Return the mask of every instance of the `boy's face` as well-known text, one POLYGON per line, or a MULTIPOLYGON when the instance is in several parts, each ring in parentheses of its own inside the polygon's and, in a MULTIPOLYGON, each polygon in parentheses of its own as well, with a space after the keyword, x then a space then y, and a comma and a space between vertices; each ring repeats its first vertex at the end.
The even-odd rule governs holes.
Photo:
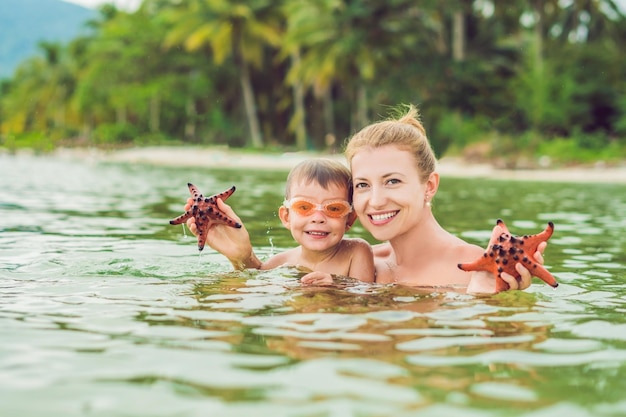
MULTIPOLYGON (((339 217, 331 217, 323 211, 315 209, 308 215, 303 215, 294 210, 281 206, 279 210, 279 216, 284 226, 291 231, 293 238, 306 249, 316 251, 324 251, 334 248, 341 240, 355 219, 354 213, 339 217)), ((326 190, 316 182, 306 183, 302 181, 292 184, 290 191, 290 200, 303 199, 316 204, 322 204, 339 200, 348 201, 348 189, 332 184, 326 190)))

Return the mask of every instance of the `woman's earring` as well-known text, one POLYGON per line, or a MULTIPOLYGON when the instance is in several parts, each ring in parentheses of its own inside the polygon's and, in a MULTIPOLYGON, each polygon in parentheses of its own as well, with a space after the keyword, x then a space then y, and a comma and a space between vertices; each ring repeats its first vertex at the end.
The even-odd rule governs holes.
POLYGON ((431 207, 431 203, 429 199, 429 196, 426 196, 426 200, 425 204, 427 207, 431 207))

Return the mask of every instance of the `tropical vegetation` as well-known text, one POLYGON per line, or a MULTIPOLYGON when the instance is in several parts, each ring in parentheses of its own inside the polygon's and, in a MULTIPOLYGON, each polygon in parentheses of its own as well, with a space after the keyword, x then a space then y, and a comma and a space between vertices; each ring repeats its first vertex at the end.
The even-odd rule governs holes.
POLYGON ((400 103, 418 104, 437 155, 462 151, 470 158, 500 157, 508 164, 535 163, 539 158, 564 162, 613 161, 626 158, 626 56, 622 47, 626 34, 626 17, 616 0, 524 0, 502 2, 483 0, 144 0, 139 10, 127 13, 109 5, 100 8, 98 18, 89 22, 90 33, 66 43, 40 43, 40 54, 22 62, 13 77, 0 84, 0 146, 10 149, 26 146, 43 151, 68 145, 115 146, 155 144, 195 144, 282 150, 338 149, 345 138, 369 122, 385 117, 400 103))

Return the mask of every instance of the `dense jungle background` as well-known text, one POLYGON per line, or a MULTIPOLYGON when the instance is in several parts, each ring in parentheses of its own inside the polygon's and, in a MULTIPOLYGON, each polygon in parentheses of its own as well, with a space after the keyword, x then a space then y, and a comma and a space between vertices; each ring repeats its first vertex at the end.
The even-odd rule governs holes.
POLYGON ((270 151, 301 150, 340 151, 343 140, 368 123, 389 116, 402 102, 418 105, 437 156, 458 153, 473 161, 498 158, 511 167, 552 163, 617 163, 626 159, 626 21, 623 3, 609 0, 518 0, 506 1, 456 0, 145 0, 137 11, 126 12, 109 5, 100 8, 96 18, 86 21, 87 32, 67 42, 41 41, 38 53, 20 63, 13 75, 0 82, 0 146, 11 151, 25 147, 44 152, 60 146, 214 145, 270 151))

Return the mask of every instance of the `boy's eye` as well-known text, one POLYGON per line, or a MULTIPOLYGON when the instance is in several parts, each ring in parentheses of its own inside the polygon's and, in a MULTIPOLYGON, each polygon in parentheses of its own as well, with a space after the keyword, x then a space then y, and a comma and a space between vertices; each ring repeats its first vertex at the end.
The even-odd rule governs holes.
POLYGON ((307 211, 312 209, 314 207, 313 204, 306 202, 302 202, 294 204, 293 208, 297 210, 307 211))

